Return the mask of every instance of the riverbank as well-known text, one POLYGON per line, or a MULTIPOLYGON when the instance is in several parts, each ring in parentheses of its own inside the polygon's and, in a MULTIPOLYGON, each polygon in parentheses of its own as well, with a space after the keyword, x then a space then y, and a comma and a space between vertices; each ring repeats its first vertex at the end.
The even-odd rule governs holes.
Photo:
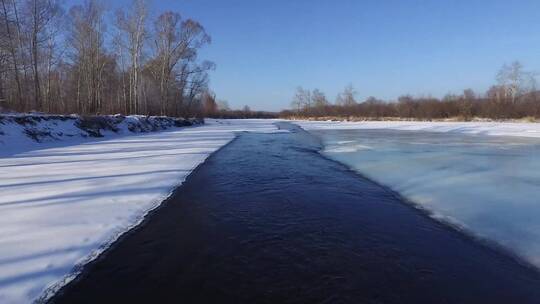
POLYGON ((429 218, 403 201, 392 192, 358 175, 343 165, 323 157, 318 153, 322 148, 318 140, 301 130, 293 128, 293 133, 268 135, 244 134, 212 156, 201 166, 157 209, 148 216, 143 224, 128 233, 96 261, 88 264, 81 276, 66 287, 53 298, 53 303, 144 302, 225 303, 303 303, 324 302, 359 303, 535 303, 540 296, 540 274, 534 269, 524 266, 505 254, 477 242, 463 234, 429 218))
MULTIPOLYGON (((44 143, 30 142, 29 150, 20 151, 9 155, 0 154, 0 267, 0 304, 29 303, 40 297, 45 299, 78 274, 84 264, 95 258, 123 233, 138 224, 149 211, 157 207, 177 186, 181 185, 187 176, 210 155, 234 139, 239 132, 273 132, 277 130, 272 121, 256 120, 208 120, 206 124, 195 127, 173 128, 163 131, 117 136, 110 134, 103 138, 87 138, 56 140, 44 143)), ((7 146, 14 145, 12 141, 7 146)))
POLYGON ((122 136, 162 131, 170 129, 204 124, 204 120, 195 118, 177 118, 161 116, 152 116, 132 115, 128 116, 120 115, 85 116, 75 115, 58 115, 27 113, 12 113, 8 114, 0 114, 0 157, 5 157, 15 153, 64 145, 72 145, 93 140, 122 136))
POLYGON ((495 119, 479 117, 472 117, 466 119, 462 117, 438 118, 426 119, 422 119, 399 117, 360 117, 352 116, 348 117, 338 116, 324 116, 316 117, 294 116, 282 117, 288 120, 295 120, 300 121, 304 120, 311 121, 324 121, 347 122, 364 122, 368 121, 381 122, 385 121, 404 122, 483 122, 514 123, 540 123, 540 119, 530 116, 517 119, 495 119))
POLYGON ((487 121, 471 122, 439 121, 321 121, 295 120, 294 123, 309 131, 318 130, 388 130, 411 131, 470 134, 492 136, 507 136, 530 137, 540 138, 540 123, 510 122, 491 122, 487 121))

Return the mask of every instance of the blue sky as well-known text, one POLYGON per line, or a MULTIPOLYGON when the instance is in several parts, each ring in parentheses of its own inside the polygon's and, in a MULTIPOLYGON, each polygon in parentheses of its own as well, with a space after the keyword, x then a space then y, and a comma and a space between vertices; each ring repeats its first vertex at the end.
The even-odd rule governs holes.
MULTIPOLYGON (((227 100, 236 109, 248 104, 252 109, 279 110, 288 107, 296 87, 319 88, 332 100, 345 85, 351 84, 357 89, 360 100, 370 95, 391 100, 402 94, 441 96, 450 92, 458 93, 469 87, 483 93, 495 80, 495 74, 502 64, 520 60, 529 71, 540 71, 540 1, 438 0, 427 1, 413 0, 364 1, 342 0, 328 1, 316 0, 190 0, 162 1, 152 0, 151 4, 154 15, 163 10, 177 11, 202 23, 212 37, 212 44, 201 51, 201 58, 215 61, 217 68, 211 75, 211 86, 219 98, 227 100)), ((129 0, 113 1, 112 7, 129 4, 129 0)))

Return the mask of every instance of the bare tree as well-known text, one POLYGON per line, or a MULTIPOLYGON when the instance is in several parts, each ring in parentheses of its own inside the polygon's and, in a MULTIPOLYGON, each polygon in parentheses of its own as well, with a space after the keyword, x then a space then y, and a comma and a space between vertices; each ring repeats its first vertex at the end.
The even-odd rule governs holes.
POLYGON ((207 70, 213 68, 213 63, 206 62, 199 66, 192 64, 196 58, 198 49, 210 42, 210 37, 199 23, 190 19, 186 20, 182 20, 181 15, 173 12, 165 12, 159 16, 154 24, 154 45, 155 49, 154 64, 154 75, 160 87, 160 93, 161 113, 165 113, 169 106, 169 91, 172 82, 180 84, 182 91, 186 86, 188 90, 188 100, 191 101, 196 93, 202 92, 207 82, 206 73, 207 70))
POLYGON ((296 92, 291 103, 292 107, 297 111, 300 111, 310 107, 312 102, 311 93, 309 90, 306 90, 301 87, 297 87, 296 92))
POLYGON ((57 13, 48 26, 45 38, 46 40, 44 47, 44 54, 43 58, 44 64, 45 88, 44 99, 46 111, 51 112, 53 105, 52 106, 53 82, 54 82, 53 78, 55 75, 54 68, 63 61, 62 58, 64 54, 63 42, 58 39, 61 34, 63 34, 63 27, 65 24, 63 17, 64 12, 58 4, 57 9, 57 13))
POLYGON ((171 12, 165 12, 159 16, 154 25, 156 70, 154 74, 159 83, 160 90, 161 112, 164 113, 169 105, 169 95, 170 83, 175 80, 173 73, 178 67, 181 72, 183 67, 184 71, 189 74, 189 71, 185 71, 185 63, 194 59, 197 53, 197 49, 210 42, 210 38, 199 23, 191 20, 182 21, 180 14, 171 12))
POLYGON ((231 109, 229 105, 227 100, 218 100, 217 103, 217 107, 219 111, 230 111, 231 109))
POLYGON ((351 83, 347 86, 346 86, 342 93, 338 94, 337 98, 336 99, 336 104, 344 106, 353 106, 357 104, 355 97, 357 93, 351 83))
POLYGON ((168 115, 196 115, 205 111, 205 94, 208 90, 209 77, 207 72, 216 66, 208 61, 199 62, 197 57, 199 49, 210 42, 210 38, 200 23, 189 19, 182 19, 178 13, 164 12, 155 22, 152 31, 147 30, 148 11, 144 0, 137 0, 125 11, 118 11, 112 23, 106 20, 106 9, 100 0, 85 0, 71 7, 66 18, 62 18, 63 9, 59 0, 0 0, 0 106, 21 111, 32 109, 44 111, 91 113, 111 112, 138 113, 160 113, 168 115), (114 23, 116 31, 108 40, 106 24, 114 23), (151 58, 145 57, 150 46, 154 47, 151 58))
POLYGON ((523 66, 520 62, 515 61, 509 65, 505 64, 502 66, 497 75, 497 80, 499 84, 506 91, 506 96, 510 98, 513 105, 516 101, 517 97, 522 94, 526 93, 534 89, 535 85, 535 81, 534 76, 532 73, 524 71, 523 66))
POLYGON ((70 32, 68 38, 74 71, 74 80, 76 83, 76 91, 75 95, 77 110, 82 113, 96 113, 100 111, 102 102, 102 92, 104 84, 103 79, 104 68, 107 63, 106 56, 104 49, 104 36, 105 28, 103 20, 104 12, 104 8, 101 3, 96 0, 88 0, 82 5, 72 7, 70 11, 70 32))
POLYGON ((146 28, 147 8, 145 0, 133 0, 133 3, 128 11, 118 10, 116 14, 116 25, 120 32, 123 33, 123 43, 129 54, 131 65, 129 72, 129 113, 138 113, 140 105, 139 90, 142 61, 142 54, 147 32, 146 28))
POLYGON ((313 107, 318 108, 322 108, 328 105, 329 103, 327 99, 325 94, 318 89, 314 89, 311 95, 313 107))
MULTIPOLYGON (((1 0, 2 8, 2 22, 3 28, 2 35, 4 38, 1 42, 2 47, 8 50, 12 67, 12 73, 14 77, 17 89, 16 94, 16 99, 22 109, 25 107, 24 102, 21 82, 19 72, 19 59, 17 54, 17 50, 20 46, 17 42, 13 24, 15 23, 10 15, 12 14, 10 7, 6 0, 1 0)), ((3 63, 8 61, 6 57, 3 57, 3 63)), ((2 95, 0 98, 4 99, 4 93, 2 89, 2 95)), ((8 71, 5 67, 1 70, 8 71)))
POLYGON ((209 91, 207 91, 202 94, 201 100, 202 102, 203 111, 206 116, 211 116, 215 114, 218 110, 218 106, 216 102, 216 97, 214 93, 209 91))
POLYGON ((463 94, 460 99, 459 102, 458 106, 460 115, 461 116, 466 120, 468 120, 472 117, 473 113, 473 105, 475 98, 476 100, 476 95, 474 91, 471 89, 464 89, 463 94))
POLYGON ((31 61, 34 88, 34 106, 37 108, 42 108, 42 99, 43 99, 41 87, 40 66, 42 53, 50 39, 52 39, 50 35, 54 32, 50 28, 55 18, 59 17, 61 13, 61 9, 59 3, 54 0, 27 0, 25 4, 25 12, 28 17, 27 32, 29 34, 31 61))

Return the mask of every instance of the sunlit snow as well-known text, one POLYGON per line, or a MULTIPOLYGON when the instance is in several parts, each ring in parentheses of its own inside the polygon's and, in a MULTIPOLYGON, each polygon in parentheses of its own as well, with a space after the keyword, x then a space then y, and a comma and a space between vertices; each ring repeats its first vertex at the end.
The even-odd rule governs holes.
POLYGON ((236 132, 244 131, 265 132, 275 132, 276 128, 271 120, 211 121, 205 126, 178 129, 141 135, 106 138, 102 140, 72 139, 67 147, 63 142, 47 144, 47 149, 28 151, 28 144, 24 145, 22 152, 16 154, 16 148, 0 150, 0 303, 26 303, 42 296, 47 287, 50 293, 75 275, 74 265, 80 265, 94 257, 126 230, 140 222, 146 213, 160 204, 177 185, 181 184, 192 170, 200 164, 211 154, 234 138, 236 132))

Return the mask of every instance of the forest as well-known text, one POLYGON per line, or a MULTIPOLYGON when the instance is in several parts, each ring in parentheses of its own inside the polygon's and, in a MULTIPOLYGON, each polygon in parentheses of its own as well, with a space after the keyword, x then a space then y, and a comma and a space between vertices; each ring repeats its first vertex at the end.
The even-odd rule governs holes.
POLYGON ((392 118, 426 120, 435 119, 447 119, 470 120, 476 118, 499 119, 521 119, 525 118, 532 121, 540 117, 540 92, 536 90, 536 82, 534 73, 526 71, 521 63, 516 61, 510 64, 503 65, 496 76, 496 84, 492 86, 483 94, 479 94, 470 89, 466 89, 460 94, 448 94, 442 98, 427 96, 421 96, 403 95, 392 101, 386 101, 371 97, 359 102, 356 97, 357 93, 351 85, 346 86, 344 90, 338 94, 334 103, 330 103, 325 94, 319 89, 310 90, 298 87, 291 103, 291 110, 281 112, 281 117, 310 118, 348 118, 373 119, 392 118))
POLYGON ((54 113, 105 114, 115 113, 180 116, 199 116, 216 112, 215 96, 208 88, 209 79, 208 72, 215 68, 215 63, 198 59, 198 51, 211 42, 210 36, 201 24, 176 12, 168 11, 152 14, 145 0, 135 0, 126 8, 110 11, 105 3, 99 0, 86 0, 82 4, 65 7, 60 0, 0 0, 0 108, 22 112, 32 111, 54 113))

